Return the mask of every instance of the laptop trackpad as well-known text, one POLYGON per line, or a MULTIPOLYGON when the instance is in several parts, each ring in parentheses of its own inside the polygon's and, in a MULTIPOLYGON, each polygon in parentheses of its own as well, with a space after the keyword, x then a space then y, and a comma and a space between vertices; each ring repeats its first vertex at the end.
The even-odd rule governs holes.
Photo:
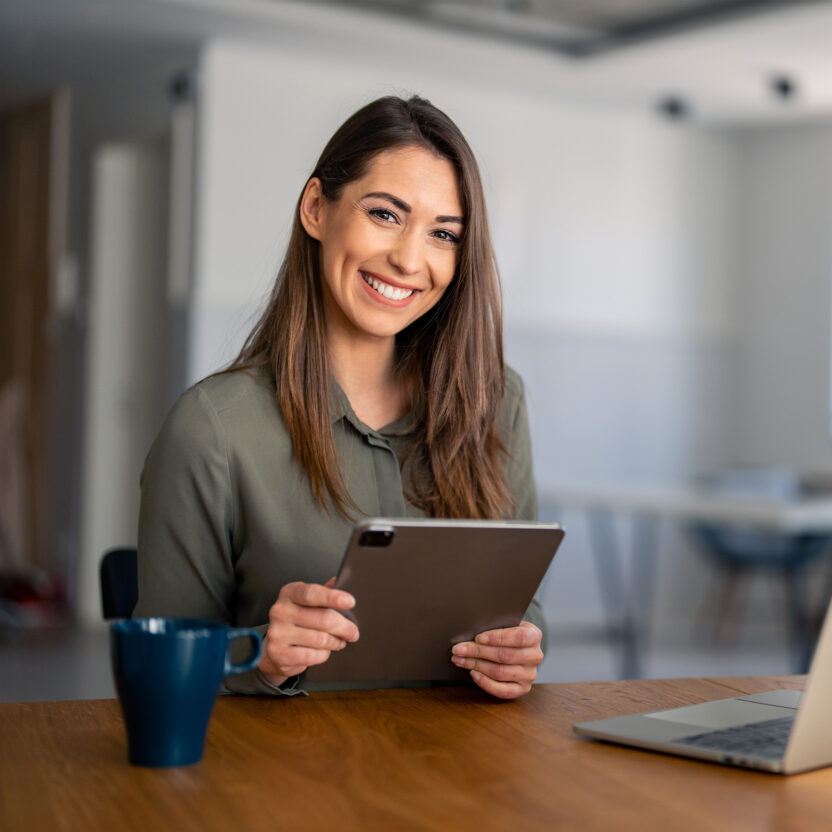
POLYGON ((731 726, 774 719, 787 715, 783 708, 733 699, 726 699, 645 714, 642 716, 714 729, 726 728, 731 726))

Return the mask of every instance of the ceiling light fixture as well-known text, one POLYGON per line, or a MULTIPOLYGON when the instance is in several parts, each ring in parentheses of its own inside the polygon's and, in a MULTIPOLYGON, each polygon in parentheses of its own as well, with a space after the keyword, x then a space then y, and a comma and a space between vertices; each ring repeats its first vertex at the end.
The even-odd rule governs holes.
POLYGON ((794 100, 797 95, 797 86, 794 80, 788 74, 780 73, 770 78, 769 83, 769 88, 774 97, 781 101, 786 102, 794 100))
POLYGON ((681 95, 666 95, 658 100, 657 105, 657 109, 660 114, 668 120, 676 122, 683 121, 690 117, 691 113, 691 109, 689 104, 681 95))

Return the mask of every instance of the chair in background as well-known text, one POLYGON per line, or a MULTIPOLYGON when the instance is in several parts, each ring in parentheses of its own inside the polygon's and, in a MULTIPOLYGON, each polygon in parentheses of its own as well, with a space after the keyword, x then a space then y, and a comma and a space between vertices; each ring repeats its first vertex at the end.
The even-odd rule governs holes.
MULTIPOLYGON (((832 548, 832 533, 791 534, 729 524, 699 523, 690 526, 689 531, 701 550, 727 576, 721 594, 716 625, 720 626, 735 597, 738 580, 755 572, 768 572, 779 576, 786 591, 787 613, 791 646, 795 668, 799 672, 807 672, 817 632, 806 585, 807 568, 832 548)), ((761 500, 786 501, 811 494, 829 493, 829 483, 802 477, 793 470, 749 467, 721 470, 700 478, 698 484, 709 493, 732 498, 750 498, 761 500)))
POLYGON ((99 571, 103 617, 107 619, 130 618, 138 598, 137 548, 124 547, 108 550, 102 558, 99 571))

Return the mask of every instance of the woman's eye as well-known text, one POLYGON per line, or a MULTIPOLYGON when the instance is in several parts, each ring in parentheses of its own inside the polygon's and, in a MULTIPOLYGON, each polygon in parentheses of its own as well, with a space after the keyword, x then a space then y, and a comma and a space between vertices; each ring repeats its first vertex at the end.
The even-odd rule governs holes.
POLYGON ((456 244, 459 242, 459 237, 451 232, 446 230, 439 230, 434 232, 434 236, 441 241, 456 244))
POLYGON ((384 222, 391 223, 396 222, 396 215, 388 209, 380 208, 369 209, 370 215, 384 222))

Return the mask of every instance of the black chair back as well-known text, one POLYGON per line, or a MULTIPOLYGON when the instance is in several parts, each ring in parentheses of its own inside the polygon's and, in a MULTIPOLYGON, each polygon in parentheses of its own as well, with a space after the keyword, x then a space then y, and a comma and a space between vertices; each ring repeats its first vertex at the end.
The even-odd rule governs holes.
POLYGON ((103 555, 100 565, 100 579, 102 612, 104 619, 130 618, 138 598, 137 549, 125 547, 111 549, 103 555))

